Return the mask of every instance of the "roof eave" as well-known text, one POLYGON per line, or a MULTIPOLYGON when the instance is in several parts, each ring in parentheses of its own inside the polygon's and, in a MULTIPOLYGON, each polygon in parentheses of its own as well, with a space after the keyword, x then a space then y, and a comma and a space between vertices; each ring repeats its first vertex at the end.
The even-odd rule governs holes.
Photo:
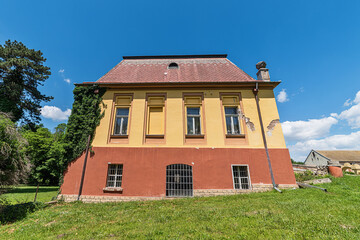
POLYGON ((281 81, 271 81, 273 82, 258 81, 254 81, 238 82, 165 82, 167 83, 162 82, 136 83, 129 83, 111 82, 105 83, 107 82, 85 82, 73 85, 78 86, 84 86, 95 85, 103 87, 115 88, 128 87, 135 87, 133 88, 142 87, 193 87, 198 85, 205 86, 209 87, 209 86, 213 87, 215 86, 220 87, 224 86, 225 87, 233 86, 250 87, 255 86, 256 82, 260 87, 270 87, 273 89, 281 83, 281 81))

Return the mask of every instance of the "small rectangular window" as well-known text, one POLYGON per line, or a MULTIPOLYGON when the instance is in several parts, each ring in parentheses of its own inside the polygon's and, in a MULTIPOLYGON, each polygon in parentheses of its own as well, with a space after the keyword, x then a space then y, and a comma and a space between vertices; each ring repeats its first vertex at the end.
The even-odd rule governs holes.
POLYGON ((127 138, 130 130, 129 126, 131 121, 130 117, 131 113, 131 108, 133 97, 131 94, 115 94, 114 99, 114 108, 112 126, 112 131, 111 129, 112 135, 109 137, 115 139, 123 138, 127 138))
POLYGON ((232 166, 233 173, 234 187, 236 189, 250 189, 250 184, 248 171, 248 167, 246 166, 232 166))
POLYGON ((106 187, 109 187, 120 188, 122 184, 122 180, 123 166, 122 164, 109 164, 108 166, 108 170, 107 183, 106 187))
POLYGON ((114 135, 127 135, 128 122, 129 108, 118 108, 116 109, 115 124, 114 131, 114 135))
POLYGON ((225 107, 225 114, 226 126, 227 134, 232 135, 236 135, 241 133, 240 130, 239 116, 237 107, 225 107))
POLYGON ((200 135, 201 133, 201 126, 200 111, 200 107, 187 107, 187 134, 192 135, 200 135))
POLYGON ((203 116, 203 98, 202 93, 184 93, 184 126, 185 142, 189 143, 194 142, 200 143, 198 139, 204 139, 205 135, 205 131, 203 123, 204 116, 203 116))

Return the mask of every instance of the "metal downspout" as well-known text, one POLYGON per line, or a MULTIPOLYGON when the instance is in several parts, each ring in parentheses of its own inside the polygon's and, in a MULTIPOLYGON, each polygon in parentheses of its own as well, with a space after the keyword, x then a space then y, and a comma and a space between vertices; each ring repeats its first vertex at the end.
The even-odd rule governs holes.
POLYGON ((79 191, 77 199, 79 202, 80 198, 81 194, 82 194, 82 190, 83 186, 84 178, 86 167, 88 155, 90 142, 91 139, 91 135, 88 136, 88 141, 87 143, 85 157, 83 167, 81 179, 79 191))
POLYGON ((257 108, 260 124, 261 128, 262 136, 263 141, 267 157, 268 164, 272 182, 273 188, 277 191, 281 193, 283 192, 279 189, 278 189, 276 184, 274 178, 272 167, 269 155, 265 133, 262 118, 260 108, 258 95, 259 87, 258 89, 258 84, 257 82, 254 90, 253 88, 253 93, 254 93, 257 106, 257 108))

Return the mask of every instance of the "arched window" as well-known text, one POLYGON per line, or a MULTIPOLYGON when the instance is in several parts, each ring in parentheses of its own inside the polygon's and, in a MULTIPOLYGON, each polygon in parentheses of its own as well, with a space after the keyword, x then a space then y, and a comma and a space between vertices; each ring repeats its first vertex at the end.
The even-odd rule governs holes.
POLYGON ((192 166, 183 164, 171 164, 173 165, 168 165, 166 168, 166 196, 171 197, 184 197, 193 196, 193 185, 192 170, 192 166))
POLYGON ((177 63, 173 62, 169 64, 168 67, 170 69, 178 69, 179 67, 177 63))

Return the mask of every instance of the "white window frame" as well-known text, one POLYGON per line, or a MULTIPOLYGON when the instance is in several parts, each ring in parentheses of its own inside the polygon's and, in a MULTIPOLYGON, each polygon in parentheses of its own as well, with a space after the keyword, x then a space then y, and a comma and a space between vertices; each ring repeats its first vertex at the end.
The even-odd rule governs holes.
POLYGON ((128 135, 129 116, 130 112, 130 107, 116 107, 115 112, 114 130, 114 135, 128 135), (128 115, 117 115, 117 110, 120 109, 128 109, 128 115), (119 118, 121 118, 120 129, 120 133, 115 133, 117 120, 119 118), (122 134, 122 132, 124 125, 123 127, 123 123, 125 116, 127 119, 126 133, 124 134, 122 134))
POLYGON ((123 164, 117 164, 109 163, 108 166, 107 176, 106 183, 106 188, 122 188, 123 178, 123 164), (115 165, 116 166, 115 173, 116 174, 110 174, 110 167, 111 165, 115 165), (110 176, 114 176, 114 182, 113 186, 109 186, 109 178, 110 176), (121 176, 121 180, 120 187, 116 187, 117 179, 116 181, 117 177, 117 176, 121 176), (121 175, 118 175, 117 172, 120 165, 121 167, 121 175))
MULTIPOLYGON (((187 106, 186 108, 186 112, 187 116, 186 117, 186 121, 188 121, 188 117, 191 117, 192 119, 193 134, 189 133, 189 129, 187 129, 187 135, 201 135, 202 131, 201 126, 201 108, 200 106, 196 107, 198 106, 187 106), (195 133, 195 118, 198 117, 199 119, 200 128, 200 132, 199 133, 195 133), (198 108, 199 110, 199 114, 197 115, 192 114, 188 114, 188 108, 198 108)), ((188 126, 187 124, 186 126, 188 126)))
MULTIPOLYGON (((233 189, 236 190, 252 190, 251 178, 250 174, 249 165, 247 164, 232 164, 231 167, 232 178, 233 184, 233 189), (248 179, 249 185, 249 189, 241 189, 243 188, 237 189, 235 187, 234 174, 233 170, 233 166, 245 166, 247 167, 248 179)), ((240 182, 240 188, 241 186, 241 180, 240 182)))
POLYGON ((236 135, 240 135, 241 133, 241 125, 239 117, 239 110, 238 106, 224 106, 225 121, 226 129, 226 134, 236 135), (227 124, 226 117, 230 117, 231 121, 231 133, 228 133, 227 130, 227 124), (236 114, 226 114, 226 108, 236 108, 236 114), (237 118, 238 120, 239 126, 238 124, 239 133, 235 133, 234 120, 232 119, 237 118))

